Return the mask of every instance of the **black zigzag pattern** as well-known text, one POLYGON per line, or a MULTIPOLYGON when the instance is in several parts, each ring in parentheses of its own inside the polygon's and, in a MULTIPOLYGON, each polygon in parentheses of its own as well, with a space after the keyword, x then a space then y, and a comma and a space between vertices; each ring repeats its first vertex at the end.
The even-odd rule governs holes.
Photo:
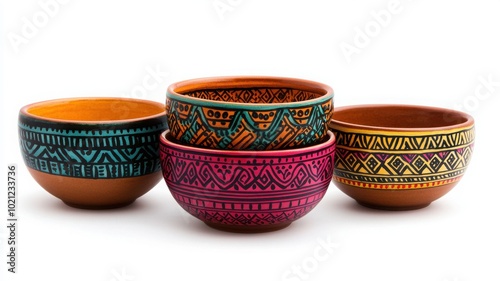
POLYGON ((166 129, 166 120, 163 118, 143 129, 131 128, 124 125, 119 126, 115 125, 104 126, 99 130, 89 130, 81 127, 75 128, 60 128, 39 123, 35 124, 26 119, 19 123, 19 139, 22 155, 27 166, 38 171, 56 175, 84 178, 115 178, 140 176, 159 171, 160 165, 158 147, 160 133, 166 129))

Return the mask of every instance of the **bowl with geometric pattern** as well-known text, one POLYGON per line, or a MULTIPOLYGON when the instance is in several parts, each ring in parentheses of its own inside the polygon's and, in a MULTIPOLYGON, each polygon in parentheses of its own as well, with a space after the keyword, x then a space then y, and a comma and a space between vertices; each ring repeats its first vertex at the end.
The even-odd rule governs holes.
POLYGON ((266 232, 285 228, 311 211, 322 199, 331 181, 335 146, 335 137, 331 132, 318 144, 309 147, 283 150, 252 151, 244 150, 219 150, 187 146, 176 142, 167 130, 161 135, 160 156, 164 179, 173 197, 183 209, 209 226, 221 230, 235 232, 266 232))
POLYGON ((392 210, 407 210, 423 208, 447 193, 460 181, 470 162, 474 146, 474 119, 468 114, 450 109, 413 105, 356 105, 337 108, 329 125, 337 139, 337 144, 333 182, 339 189, 362 205, 373 208, 392 210))
POLYGON ((166 108, 171 135, 180 143, 200 147, 230 150, 265 150, 284 149, 304 147, 316 144, 325 137, 328 130, 328 123, 333 112, 333 91, 329 86, 316 82, 300 79, 277 77, 241 76, 237 77, 219 77, 194 79, 175 83, 169 86, 167 91, 166 108))
POLYGON ((21 153, 28 170, 33 177, 44 189, 70 206, 91 209, 101 209, 121 207, 130 204, 154 187, 161 179, 161 173, 158 150, 160 133, 167 128, 164 105, 160 103, 136 99, 116 98, 72 98, 44 101, 25 106, 20 110, 18 124, 21 153))

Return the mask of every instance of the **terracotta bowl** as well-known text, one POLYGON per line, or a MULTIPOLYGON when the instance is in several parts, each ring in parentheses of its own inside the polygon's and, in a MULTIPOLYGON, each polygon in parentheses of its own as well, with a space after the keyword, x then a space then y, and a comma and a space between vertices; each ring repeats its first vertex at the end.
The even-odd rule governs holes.
POLYGON ((333 91, 329 86, 315 82, 289 78, 267 77, 218 77, 189 80, 173 84, 168 88, 166 104, 168 122, 172 137, 180 143, 207 148, 238 150, 262 150, 295 148, 313 145, 326 136, 329 120, 333 111, 333 91))
POLYGON ((333 172, 333 161, 335 146, 335 138, 331 132, 327 132, 327 137, 319 144, 305 148, 285 150, 263 151, 228 151, 190 147, 172 142, 172 135, 167 131, 161 135, 160 155, 164 178, 174 198, 187 212, 201 220, 210 226, 221 230, 237 232, 262 232, 282 229, 309 212, 320 202, 328 188, 333 172))
POLYGON ((474 142, 474 120, 470 115, 460 112, 447 109, 421 106, 393 105, 361 105, 337 108, 330 125, 337 139, 337 146, 333 181, 338 188, 364 206, 381 209, 396 210, 416 209, 424 207, 448 192, 457 184, 464 174, 471 158, 474 142))
POLYGON ((166 129, 166 116, 163 104, 142 100, 115 98, 76 98, 45 101, 28 105, 21 109, 19 115, 19 135, 21 152, 27 167, 32 176, 44 189, 70 206, 81 208, 99 209, 126 206, 153 188, 161 179, 161 173, 158 150, 160 133, 166 129))

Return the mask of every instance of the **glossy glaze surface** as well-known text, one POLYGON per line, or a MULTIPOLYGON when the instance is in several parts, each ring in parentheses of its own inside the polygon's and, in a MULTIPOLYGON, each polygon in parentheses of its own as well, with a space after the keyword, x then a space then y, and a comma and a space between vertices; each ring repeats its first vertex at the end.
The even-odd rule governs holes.
POLYGON ((329 86, 311 81, 289 78, 267 77, 217 77, 196 79, 175 83, 168 88, 166 105, 169 127, 174 138, 179 142, 200 147, 237 150, 257 150, 284 149, 298 147, 303 147, 316 144, 325 137, 328 128, 328 122, 333 112, 333 91, 329 86))
POLYGON ((337 108, 330 125, 337 138, 337 148, 333 181, 342 191, 366 206, 389 209, 411 209, 423 207, 442 196, 458 183, 464 174, 472 156, 474 144, 474 122, 471 116, 464 113, 446 109, 420 106, 386 105, 361 105, 337 108))
POLYGON ((160 155, 164 178, 175 200, 189 213, 213 227, 229 231, 256 232, 275 230, 286 226, 308 213, 320 202, 328 187, 332 177, 335 142, 333 134, 329 131, 327 140, 320 144, 308 148, 274 151, 229 151, 195 148, 177 144, 172 141, 166 131, 161 137, 160 155))
POLYGON ((160 133, 166 129, 166 117, 162 104, 148 101, 114 98, 77 98, 41 102, 23 107, 19 114, 19 138, 21 151, 26 165, 37 182, 49 192, 69 204, 92 208, 115 206, 130 203, 148 191, 161 179, 158 149, 160 133))

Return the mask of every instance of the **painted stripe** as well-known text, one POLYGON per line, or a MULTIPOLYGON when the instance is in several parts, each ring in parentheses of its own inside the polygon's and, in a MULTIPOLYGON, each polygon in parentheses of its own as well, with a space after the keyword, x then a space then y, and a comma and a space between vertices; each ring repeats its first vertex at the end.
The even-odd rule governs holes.
POLYGON ((382 184, 362 182, 338 177, 339 176, 333 176, 333 180, 338 182, 352 186, 363 188, 371 189, 384 190, 399 190, 418 189, 422 189, 436 187, 456 182, 460 180, 462 176, 455 177, 450 179, 426 182, 404 184, 400 183, 394 184, 382 184))

